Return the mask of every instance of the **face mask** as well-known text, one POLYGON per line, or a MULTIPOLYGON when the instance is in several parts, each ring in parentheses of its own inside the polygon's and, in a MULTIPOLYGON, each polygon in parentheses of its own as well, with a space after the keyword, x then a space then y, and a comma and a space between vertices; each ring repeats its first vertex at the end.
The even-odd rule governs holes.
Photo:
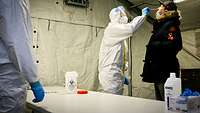
POLYGON ((156 19, 159 20, 164 19, 165 18, 165 14, 161 14, 158 12, 156 12, 156 19))
POLYGON ((122 16, 119 21, 120 24, 127 24, 128 23, 128 19, 127 16, 122 16))
POLYGON ((156 15, 155 15, 157 20, 163 19, 165 16, 164 12, 165 14, 165 9, 163 5, 161 5, 158 9, 156 13, 156 15))

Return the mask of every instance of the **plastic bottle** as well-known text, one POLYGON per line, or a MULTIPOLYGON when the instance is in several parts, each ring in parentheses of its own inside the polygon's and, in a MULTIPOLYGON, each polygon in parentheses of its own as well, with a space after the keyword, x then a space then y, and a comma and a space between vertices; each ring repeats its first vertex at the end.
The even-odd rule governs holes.
POLYGON ((77 92, 77 79, 78 75, 77 72, 73 71, 71 72, 66 72, 65 77, 65 86, 67 90, 67 93, 72 94, 76 94, 77 92))
POLYGON ((176 78, 176 74, 174 73, 170 73, 170 76, 165 83, 164 86, 165 99, 166 107, 167 110, 173 110, 175 109, 175 105, 174 104, 176 100, 175 100, 177 96, 180 96, 181 92, 181 80, 180 78, 176 78))

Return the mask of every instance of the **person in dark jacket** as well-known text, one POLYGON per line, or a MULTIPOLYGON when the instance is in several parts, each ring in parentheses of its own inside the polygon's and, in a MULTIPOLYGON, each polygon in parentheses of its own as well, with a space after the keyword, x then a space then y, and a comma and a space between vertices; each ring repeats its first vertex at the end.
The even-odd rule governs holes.
POLYGON ((156 13, 156 19, 154 23, 153 24, 153 33, 146 47, 146 53, 144 62, 143 73, 140 75, 144 78, 142 80, 145 82, 154 83, 156 99, 159 100, 163 101, 164 99, 164 84, 166 80, 169 76, 171 72, 177 73, 176 74, 176 76, 179 77, 179 74, 180 68, 178 60, 176 56, 178 53, 182 48, 182 40, 181 33, 179 28, 180 22, 179 20, 180 16, 177 10, 177 7, 174 2, 169 1, 165 1, 167 2, 162 3, 160 7, 158 9, 156 13))

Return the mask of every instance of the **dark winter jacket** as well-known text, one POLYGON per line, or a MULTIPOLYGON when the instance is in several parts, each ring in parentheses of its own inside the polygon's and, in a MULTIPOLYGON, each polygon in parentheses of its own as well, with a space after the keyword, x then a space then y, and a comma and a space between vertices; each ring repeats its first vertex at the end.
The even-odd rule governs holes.
POLYGON ((179 77, 179 72, 180 68, 177 57, 176 56, 178 53, 182 48, 182 40, 181 33, 179 28, 180 22, 178 19, 168 19, 168 20, 160 22, 155 22, 153 25, 153 33, 146 47, 146 53, 144 62, 143 73, 140 75, 144 78, 142 80, 145 82, 156 83, 156 82, 160 83, 164 83, 169 76, 170 72, 175 72, 179 77))

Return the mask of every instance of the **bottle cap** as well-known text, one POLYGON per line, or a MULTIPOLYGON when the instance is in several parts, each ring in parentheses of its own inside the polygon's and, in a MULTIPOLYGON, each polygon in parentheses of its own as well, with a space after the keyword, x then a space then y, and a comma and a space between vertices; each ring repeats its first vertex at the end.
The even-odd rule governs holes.
POLYGON ((176 73, 170 73, 170 78, 176 78, 176 73))
POLYGON ((77 94, 88 94, 88 91, 86 90, 79 90, 78 89, 77 94))

